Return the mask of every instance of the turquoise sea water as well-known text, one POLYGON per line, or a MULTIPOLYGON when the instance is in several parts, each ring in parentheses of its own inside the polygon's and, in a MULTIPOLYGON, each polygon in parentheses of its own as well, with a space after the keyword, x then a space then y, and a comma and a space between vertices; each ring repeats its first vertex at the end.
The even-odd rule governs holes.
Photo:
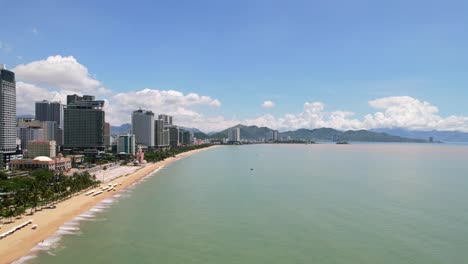
MULTIPOLYGON (((297 263, 344 264, 409 263, 413 264, 448 263, 468 263, 468 146, 381 144, 367 145, 260 145, 219 147, 179 160, 127 191, 113 201, 109 200, 79 218, 63 227, 59 233, 65 234, 55 247, 42 251, 27 263, 198 263, 202 264, 239 263, 297 263)), ((54 237, 45 243, 54 242, 54 237)))

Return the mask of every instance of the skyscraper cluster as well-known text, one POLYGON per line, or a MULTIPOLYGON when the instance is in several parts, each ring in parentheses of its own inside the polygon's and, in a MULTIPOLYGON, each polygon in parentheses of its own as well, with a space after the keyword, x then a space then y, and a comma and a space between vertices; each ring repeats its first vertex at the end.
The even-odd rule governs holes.
POLYGON ((157 148, 176 147, 180 145, 187 145, 192 144, 193 138, 193 134, 190 133, 185 135, 185 140, 182 140, 181 136, 181 132, 183 133, 186 131, 173 124, 173 117, 169 115, 161 114, 156 118, 154 113, 152 111, 140 109, 132 112, 132 132, 135 136, 136 144, 144 145, 149 148, 157 148))
MULTIPOLYGON (((0 168, 4 162, 25 157, 32 158, 42 154, 51 158, 62 152, 92 154, 97 154, 101 151, 111 148, 110 124, 105 122, 104 100, 97 100, 91 95, 68 95, 66 105, 60 102, 43 100, 35 102, 35 117, 16 118, 16 88, 15 73, 6 69, 5 65, 0 65, 0 168)), ((114 144, 116 152, 135 155, 138 144, 150 149, 192 144, 193 138, 193 133, 182 129, 174 124, 172 116, 163 114, 156 116, 152 111, 140 110, 133 111, 131 118, 132 126, 132 133, 123 134, 115 137, 114 144)))

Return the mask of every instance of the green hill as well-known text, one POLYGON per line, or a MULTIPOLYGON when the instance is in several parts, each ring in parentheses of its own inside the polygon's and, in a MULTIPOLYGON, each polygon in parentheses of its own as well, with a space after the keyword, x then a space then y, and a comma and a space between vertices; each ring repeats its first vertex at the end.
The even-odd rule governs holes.
MULTIPOLYGON (((381 133, 364 130, 357 130, 341 131, 330 128, 321 128, 317 129, 301 129, 279 133, 280 138, 289 138, 293 140, 322 141, 331 141, 333 140, 361 142, 407 142, 422 143, 427 142, 424 140, 407 138, 390 135, 386 133, 381 133)), ((272 129, 265 127, 251 126, 247 126, 239 124, 235 126, 213 134, 209 137, 214 138, 227 138, 229 129, 236 128, 240 128, 241 139, 248 140, 255 140, 263 138, 270 139, 272 129)))
POLYGON ((329 128, 321 128, 312 130, 306 129, 302 129, 280 133, 280 137, 283 138, 289 137, 292 139, 297 139, 319 141, 330 141, 335 138, 341 141, 345 141, 378 142, 408 142, 421 143, 426 142, 425 140, 417 139, 406 138, 397 136, 393 136, 385 133, 381 133, 373 132, 366 130, 357 130, 341 131, 329 128))
POLYGON ((236 128, 240 128, 241 139, 254 140, 263 138, 267 138, 271 137, 271 133, 272 129, 266 127, 248 126, 242 125, 240 124, 233 127, 229 128, 217 133, 211 135, 210 137, 213 138, 227 138, 229 129, 236 128))

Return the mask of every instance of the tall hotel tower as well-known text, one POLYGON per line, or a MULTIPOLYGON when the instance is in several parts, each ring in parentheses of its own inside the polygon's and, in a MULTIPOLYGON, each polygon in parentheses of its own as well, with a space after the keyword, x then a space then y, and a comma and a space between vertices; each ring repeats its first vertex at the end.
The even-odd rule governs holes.
POLYGON ((132 132, 135 136, 135 140, 137 144, 141 144, 150 147, 155 147, 155 133, 154 112, 140 109, 132 112, 132 132))
MULTIPOLYGON (((0 65, 0 153, 7 162, 10 155, 16 153, 16 88, 15 75, 13 72, 6 70, 5 65, 0 65)), ((4 161, 1 159, 0 163, 4 161)))
POLYGON ((64 109, 64 148, 83 150, 89 149, 104 150, 105 113, 103 109, 104 105, 104 100, 95 100, 95 97, 90 95, 79 96, 75 94, 75 95, 67 95, 67 104, 64 109))
POLYGON ((63 126, 63 105, 59 102, 52 102, 46 100, 40 101, 39 101, 35 103, 35 119, 41 121, 41 122, 48 121, 52 121, 56 122, 57 126, 60 128, 64 127, 63 126))

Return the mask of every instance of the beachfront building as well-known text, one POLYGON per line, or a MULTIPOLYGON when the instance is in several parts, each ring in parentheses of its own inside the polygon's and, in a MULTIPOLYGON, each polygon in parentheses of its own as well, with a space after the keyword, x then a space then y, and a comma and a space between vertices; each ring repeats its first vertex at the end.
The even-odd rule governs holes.
POLYGON ((106 148, 106 149, 110 148, 111 144, 110 125, 111 124, 106 122, 104 128, 104 144, 106 148))
POLYGON ((14 72, 7 70, 5 65, 0 65, 0 159, 0 163, 6 162, 10 160, 10 157, 16 153, 16 132, 15 128, 16 124, 16 87, 15 76, 14 72))
POLYGON ((169 126, 173 125, 173 117, 169 115, 164 114, 160 114, 158 117, 158 120, 163 120, 165 126, 169 126))
POLYGON ((54 159, 48 157, 42 156, 37 157, 33 159, 29 159, 13 160, 10 163, 10 168, 20 170, 23 169, 44 169, 63 172, 70 171, 72 163, 70 158, 65 158, 60 154, 54 159))
POLYGON ((184 130, 180 130, 179 134, 180 144, 185 145, 189 145, 193 144, 193 132, 184 130))
POLYGON ((38 140, 32 140, 34 141, 29 141, 27 144, 27 157, 30 158, 35 158, 39 156, 45 156, 51 158, 55 158, 56 154, 56 142, 54 141, 38 140))
POLYGON ((272 135, 271 139, 274 141, 278 141, 279 135, 278 137, 279 133, 278 130, 272 130, 272 135))
POLYGON ((229 129, 228 134, 228 141, 231 142, 240 142, 240 128, 236 127, 238 128, 233 128, 229 129))
POLYGON ((168 147, 170 143, 170 138, 169 131, 164 124, 164 121, 161 119, 159 119, 154 121, 155 125, 155 137, 156 145, 159 149, 160 148, 168 147))
POLYGON ((45 100, 41 101, 39 101, 35 103, 35 119, 41 121, 41 122, 48 121, 52 121, 56 123, 58 128, 63 128, 63 105, 59 102, 52 102, 45 100))
POLYGON ((166 126, 166 128, 169 132, 169 144, 171 147, 175 147, 179 146, 180 142, 179 133, 179 129, 177 126, 171 125, 170 126, 166 126))
POLYGON ((79 150, 91 149, 98 150, 104 150, 104 145, 105 113, 103 109, 104 105, 104 100, 95 100, 95 97, 90 95, 79 96, 75 94, 67 96, 67 104, 64 109, 64 148, 79 150))
POLYGON ((140 109, 132 112, 132 132, 135 136, 135 140, 137 144, 141 144, 150 147, 155 147, 155 131, 154 112, 140 109))
POLYGON ((122 135, 118 135, 117 144, 117 153, 120 154, 126 154, 135 155, 136 151, 135 139, 135 135, 131 134, 120 134, 122 135))

